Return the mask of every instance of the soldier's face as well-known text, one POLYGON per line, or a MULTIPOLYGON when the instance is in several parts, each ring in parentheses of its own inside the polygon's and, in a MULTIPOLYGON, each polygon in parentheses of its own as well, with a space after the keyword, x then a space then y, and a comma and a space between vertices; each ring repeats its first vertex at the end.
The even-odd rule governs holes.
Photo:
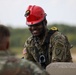
POLYGON ((43 23, 40 23, 35 25, 31 25, 30 24, 29 29, 33 36, 38 36, 43 32, 44 28, 42 24, 43 23))

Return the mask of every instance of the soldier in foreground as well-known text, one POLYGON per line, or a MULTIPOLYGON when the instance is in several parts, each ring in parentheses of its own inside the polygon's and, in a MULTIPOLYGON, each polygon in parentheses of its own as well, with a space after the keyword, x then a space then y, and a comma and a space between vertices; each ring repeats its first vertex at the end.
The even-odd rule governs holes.
POLYGON ((24 54, 25 58, 31 61, 32 61, 37 64, 44 68, 46 68, 46 66, 52 62, 72 62, 72 59, 70 51, 70 45, 66 36, 59 32, 57 28, 55 27, 53 27, 49 30, 47 27, 46 13, 45 12, 40 6, 33 5, 29 5, 25 13, 26 20, 26 24, 27 24, 30 31, 32 35, 32 36, 27 39, 25 43, 23 51, 23 56, 24 54))
POLYGON ((47 73, 44 71, 43 71, 37 66, 31 62, 27 60, 23 59, 19 59, 13 56, 9 55, 8 51, 9 52, 8 48, 9 50, 10 37, 10 33, 9 29, 5 26, 4 25, 0 25, 0 75, 48 75, 48 73, 47 73))

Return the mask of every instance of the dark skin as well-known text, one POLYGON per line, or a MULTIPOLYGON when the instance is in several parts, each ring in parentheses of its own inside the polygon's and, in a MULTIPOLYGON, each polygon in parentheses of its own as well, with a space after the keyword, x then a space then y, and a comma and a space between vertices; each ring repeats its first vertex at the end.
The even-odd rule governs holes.
MULTIPOLYGON (((34 37, 39 37, 40 40, 43 39, 44 36, 47 29, 47 21, 45 20, 44 19, 43 23, 40 23, 32 25, 28 25, 30 31, 34 37)), ((27 54, 26 53, 25 51, 26 49, 25 47, 23 50, 23 55, 27 54)))
POLYGON ((34 25, 30 25, 28 26, 30 31, 32 34, 32 35, 40 38, 44 35, 45 35, 46 28, 45 24, 44 26, 42 22, 34 25))

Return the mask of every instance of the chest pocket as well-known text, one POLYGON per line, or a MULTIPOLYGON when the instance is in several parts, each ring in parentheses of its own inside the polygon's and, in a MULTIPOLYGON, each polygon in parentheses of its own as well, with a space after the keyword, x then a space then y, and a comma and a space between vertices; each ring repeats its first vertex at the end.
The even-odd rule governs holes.
POLYGON ((29 47, 30 53, 33 57, 36 62, 37 60, 38 52, 36 51, 38 51, 36 47, 35 46, 31 46, 29 47))
POLYGON ((34 45, 30 47, 31 52, 30 50, 30 52, 35 60, 38 62, 39 62, 39 57, 42 55, 44 55, 44 57, 46 52, 45 51, 46 46, 45 48, 46 44, 45 46, 39 45, 36 46, 34 45))

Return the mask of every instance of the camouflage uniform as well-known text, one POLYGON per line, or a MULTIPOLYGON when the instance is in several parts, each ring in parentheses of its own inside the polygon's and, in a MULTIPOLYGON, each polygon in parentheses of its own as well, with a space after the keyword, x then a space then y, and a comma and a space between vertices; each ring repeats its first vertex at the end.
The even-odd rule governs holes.
POLYGON ((19 59, 15 57, 11 56, 7 56, 9 55, 4 51, 0 51, 0 75, 48 75, 48 73, 47 73, 44 71, 43 71, 31 62, 30 62, 27 60, 23 59, 19 59))
POLYGON ((43 39, 41 41, 39 38, 31 36, 29 39, 28 37, 28 39, 25 43, 24 47, 26 48, 26 52, 28 53, 25 54, 25 58, 27 58, 27 59, 32 61, 35 62, 37 63, 35 64, 41 65, 43 67, 41 64, 40 57, 42 56, 45 57, 41 59, 43 63, 44 60, 45 61, 44 66, 45 64, 45 68, 49 63, 54 62, 71 62, 72 60, 70 52, 70 45, 67 39, 67 37, 62 34, 58 31, 56 31, 56 32, 52 34, 50 33, 51 34, 50 38, 47 38, 47 37, 49 30, 47 30, 45 35, 43 39))

